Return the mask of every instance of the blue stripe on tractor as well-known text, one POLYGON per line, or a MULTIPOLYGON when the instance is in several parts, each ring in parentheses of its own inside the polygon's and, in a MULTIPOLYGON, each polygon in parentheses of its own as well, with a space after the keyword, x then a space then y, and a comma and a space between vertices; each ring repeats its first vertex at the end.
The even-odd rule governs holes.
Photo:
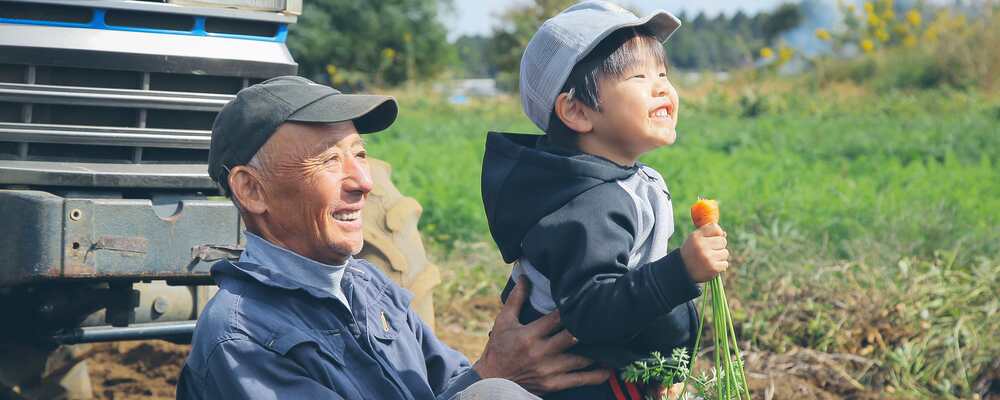
POLYGON ((287 24, 280 24, 274 37, 233 34, 217 33, 206 32, 205 27, 206 16, 194 16, 195 22, 193 29, 189 31, 131 27, 107 25, 105 21, 106 9, 94 8, 91 22, 83 23, 33 20, 26 19, 0 18, 0 23, 60 27, 82 28, 162 34, 170 34, 190 36, 215 37, 276 42, 286 42, 288 31, 287 24))

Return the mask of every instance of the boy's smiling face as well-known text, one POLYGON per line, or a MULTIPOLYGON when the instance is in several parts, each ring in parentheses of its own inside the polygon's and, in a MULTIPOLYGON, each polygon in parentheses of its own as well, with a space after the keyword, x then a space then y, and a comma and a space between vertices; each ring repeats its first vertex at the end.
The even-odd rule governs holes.
POLYGON ((648 55, 644 61, 628 69, 623 76, 601 80, 598 84, 600 96, 600 112, 586 107, 583 111, 592 125, 592 130, 581 144, 585 151, 592 152, 628 166, 645 153, 662 146, 673 144, 676 139, 676 128, 679 110, 679 96, 667 77, 667 67, 664 62, 648 55))

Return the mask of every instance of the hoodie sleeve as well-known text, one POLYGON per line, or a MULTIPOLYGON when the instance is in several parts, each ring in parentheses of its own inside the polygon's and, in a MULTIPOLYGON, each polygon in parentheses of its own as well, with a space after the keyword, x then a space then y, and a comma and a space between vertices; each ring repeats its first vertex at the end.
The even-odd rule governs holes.
POLYGON ((690 278, 677 250, 656 261, 628 269, 629 253, 634 243, 636 214, 635 206, 624 190, 613 184, 603 184, 584 192, 558 210, 539 221, 528 233, 522 242, 523 254, 537 269, 549 278, 552 296, 558 307, 563 325, 583 343, 620 343, 634 337, 655 318, 700 295, 700 289, 690 278))

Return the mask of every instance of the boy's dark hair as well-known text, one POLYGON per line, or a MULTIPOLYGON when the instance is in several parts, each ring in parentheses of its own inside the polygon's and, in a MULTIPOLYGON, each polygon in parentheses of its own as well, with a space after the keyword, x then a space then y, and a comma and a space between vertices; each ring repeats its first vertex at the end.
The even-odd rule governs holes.
MULTIPOLYGON (((570 93, 571 98, 596 111, 601 112, 599 83, 607 79, 619 79, 631 69, 651 57, 662 62, 665 67, 669 68, 663 46, 650 31, 641 27, 620 29, 601 41, 590 53, 574 66, 560 93, 570 93)), ((546 132, 550 143, 567 147, 575 147, 579 136, 562 122, 553 108, 551 112, 549 127, 546 132)))

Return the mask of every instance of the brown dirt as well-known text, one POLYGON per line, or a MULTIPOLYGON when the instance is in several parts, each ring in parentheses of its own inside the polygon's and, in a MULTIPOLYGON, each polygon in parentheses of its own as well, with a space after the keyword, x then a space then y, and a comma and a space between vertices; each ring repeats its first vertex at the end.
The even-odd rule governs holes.
MULTIPOLYGON (((864 386, 856 380, 872 367, 872 361, 858 355, 843 353, 830 354, 803 348, 795 348, 783 354, 748 351, 745 356, 751 390, 755 399, 860 399, 901 398, 892 393, 891 388, 881 391, 864 386)), ((190 347, 159 341, 96 344, 86 351, 96 399, 174 399, 177 379, 190 347)), ((437 334, 446 343, 474 359, 478 358, 487 340, 493 318, 501 307, 495 296, 483 297, 474 296, 437 304, 437 334)), ((991 393, 1000 383, 1000 360, 977 379, 977 391, 991 393)), ((709 367, 708 362, 702 361, 698 369, 709 367)), ((997 398, 988 394, 987 399, 997 398)), ((704 356, 700 360, 710 359, 704 356)))
MULTIPOLYGON (((161 341, 144 341, 94 345, 88 360, 96 399, 141 399, 146 400, 173 399, 178 376, 190 347, 161 341)), ((755 399, 811 399, 832 400, 844 398, 875 398, 879 397, 844 387, 851 386, 834 372, 824 373, 820 364, 803 364, 802 360, 809 358, 798 353, 779 355, 759 353, 747 354, 747 361, 751 369, 748 378, 755 399), (755 371, 770 370, 766 375, 755 371)), ((439 334, 445 342, 466 354, 477 356, 486 342, 486 336, 464 332, 459 326, 441 326, 439 334)))
POLYGON ((88 362, 95 398, 100 399, 175 399, 175 387, 184 361, 190 349, 189 345, 179 345, 162 341, 148 341, 95 344, 91 350, 88 362))

